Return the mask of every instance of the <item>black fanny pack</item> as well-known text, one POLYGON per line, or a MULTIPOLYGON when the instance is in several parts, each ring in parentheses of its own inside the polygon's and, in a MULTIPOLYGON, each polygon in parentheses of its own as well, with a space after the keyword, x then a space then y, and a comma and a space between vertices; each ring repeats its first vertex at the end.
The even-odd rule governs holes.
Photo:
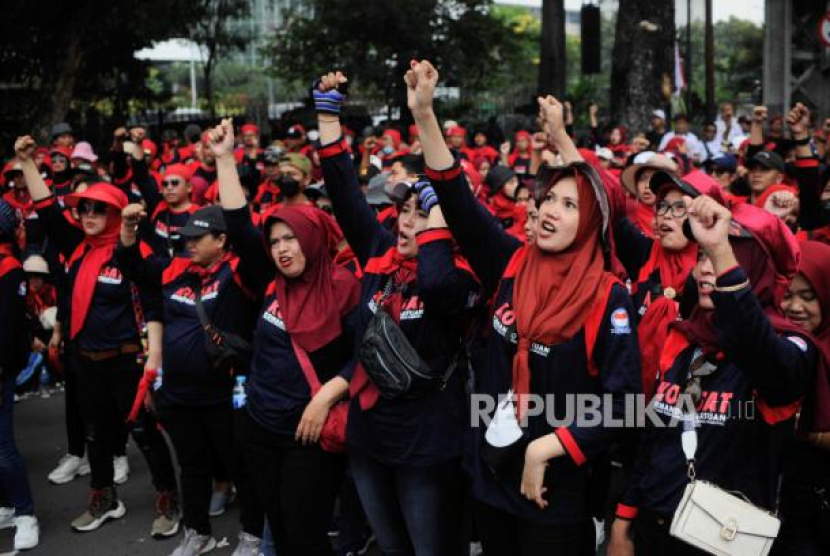
POLYGON ((214 371, 222 373, 230 373, 231 371, 244 372, 250 368, 253 352, 252 344, 239 335, 220 330, 211 323, 205 311, 201 295, 201 281, 197 279, 193 287, 195 296, 195 308, 199 319, 206 336, 205 341, 205 350, 214 371))
POLYGON ((437 373, 422 359, 393 318, 382 306, 394 289, 391 277, 383 295, 377 303, 377 309, 364 334, 358 353, 358 357, 371 381, 378 389, 381 397, 388 399, 405 398, 416 398, 428 392, 443 389, 458 364, 458 352, 444 373, 437 373))

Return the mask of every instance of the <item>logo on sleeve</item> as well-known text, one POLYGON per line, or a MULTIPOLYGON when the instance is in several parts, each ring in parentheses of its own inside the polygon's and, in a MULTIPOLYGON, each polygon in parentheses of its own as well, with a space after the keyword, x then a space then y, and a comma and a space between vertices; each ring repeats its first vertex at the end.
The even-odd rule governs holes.
POLYGON ((18 291, 18 295, 22 297, 26 297, 27 295, 27 284, 25 280, 19 284, 18 291))
POLYGON ((631 332, 629 316, 627 310, 623 308, 614 310, 611 316, 611 333, 617 335, 630 334, 631 332))
POLYGON ((794 344, 803 352, 807 352, 808 348, 808 345, 805 340, 800 337, 796 336, 788 336, 787 339, 794 344))

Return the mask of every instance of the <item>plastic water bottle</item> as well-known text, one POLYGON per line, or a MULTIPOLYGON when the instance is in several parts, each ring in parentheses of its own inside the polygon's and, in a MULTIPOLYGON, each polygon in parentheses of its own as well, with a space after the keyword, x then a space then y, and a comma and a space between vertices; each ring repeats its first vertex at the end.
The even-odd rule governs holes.
POLYGON ((152 386, 153 391, 158 391, 161 387, 163 383, 163 370, 160 366, 156 372, 157 374, 152 386))
POLYGON ((246 376, 236 376, 236 383, 233 389, 233 409, 239 409, 245 406, 246 402, 246 394, 245 390, 246 376))
POLYGON ((39 384, 41 388, 48 386, 50 381, 51 377, 47 369, 45 364, 41 364, 39 378, 39 384))

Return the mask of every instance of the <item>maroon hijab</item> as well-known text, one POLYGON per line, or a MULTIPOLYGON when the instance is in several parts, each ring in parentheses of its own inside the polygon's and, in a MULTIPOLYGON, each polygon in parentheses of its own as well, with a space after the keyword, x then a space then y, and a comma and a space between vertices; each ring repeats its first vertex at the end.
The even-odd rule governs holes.
MULTIPOLYGON (((730 233, 730 241, 738 263, 748 276, 752 290, 777 333, 795 333, 804 334, 804 330, 785 318, 780 304, 788 287, 798 269, 801 253, 800 247, 792 233, 780 219, 768 212, 748 204, 733 207, 733 229, 730 233)), ((721 352, 714 320, 714 311, 704 310, 697 305, 688 320, 673 325, 692 342, 700 346, 708 353, 721 352)))
POLYGON ((812 399, 805 402, 802 418, 803 424, 812 432, 823 432, 830 431, 830 246, 814 241, 801 242, 803 257, 800 272, 807 280, 816 293, 822 312, 822 323, 812 333, 820 355, 812 399))
POLYGON ((275 211, 266 223, 265 230, 274 221, 282 221, 293 230, 301 246, 307 265, 299 277, 288 279, 278 271, 275 280, 275 287, 286 327, 295 342, 307 352, 313 352, 329 343, 342 333, 341 318, 353 309, 359 301, 360 288, 357 278, 346 269, 334 264, 331 252, 333 227, 326 222, 328 215, 311 206, 287 206, 275 211))

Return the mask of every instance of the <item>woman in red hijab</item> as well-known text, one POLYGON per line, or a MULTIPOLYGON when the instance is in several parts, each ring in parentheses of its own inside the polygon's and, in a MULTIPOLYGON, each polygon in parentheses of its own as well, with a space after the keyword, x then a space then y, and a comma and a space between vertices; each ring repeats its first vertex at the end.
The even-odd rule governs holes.
MULTIPOLYGON (((139 358, 143 351, 141 332, 142 322, 162 321, 158 296, 138 293, 132 282, 125 278, 114 255, 121 226, 121 211, 127 204, 127 197, 121 190, 108 183, 95 183, 82 192, 66 196, 66 206, 78 208, 80 227, 73 226, 64 217, 31 158, 35 141, 29 136, 18 138, 15 146, 35 207, 49 237, 67 260, 67 302, 69 317, 68 353, 73 354, 79 385, 81 403, 89 436, 88 451, 91 474, 91 488, 87 510, 72 522, 72 528, 79 532, 94 531, 109 520, 123 517, 127 510, 115 491, 113 473, 113 448, 118 442, 118 423, 126 421, 143 372, 139 358)), ((167 445, 150 415, 144 412, 139 426, 130 430, 151 471, 157 500, 175 498, 176 482, 167 445)), ((174 534, 179 526, 165 512, 156 514, 153 531, 165 535, 174 534)), ((151 339, 147 363, 156 366, 161 347, 151 339)))
POLYGON ((801 242, 802 255, 801 266, 784 298, 781 306, 787 317, 812 335, 820 352, 816 379, 811 390, 805 398, 798 424, 798 434, 787 450, 781 496, 782 529, 774 547, 778 554, 826 554, 830 549, 826 520, 830 506, 830 246, 814 241, 801 242))
POLYGON ((673 326, 660 357, 658 383, 652 404, 654 420, 647 419, 636 462, 613 528, 609 554, 666 554, 701 555, 705 553, 670 535, 669 527, 692 475, 731 493, 739 493, 753 504, 771 513, 777 507, 777 491, 785 442, 791 438, 799 403, 814 382, 818 351, 805 330, 786 319, 780 305, 798 268, 800 249, 792 234, 778 218, 746 203, 733 208, 732 212, 710 196, 684 197, 692 232, 699 246, 699 256, 693 274, 699 301, 688 319, 673 326))
POLYGON ((548 138, 571 165, 542 175, 534 197, 539 210, 533 244, 525 245, 505 232, 464 186, 457 163, 443 144, 432 104, 438 74, 428 61, 414 62, 406 77, 410 107, 421 134, 427 166, 449 226, 493 304, 481 348, 473 355, 476 399, 497 400, 502 407, 489 422, 492 405, 486 411, 487 421, 476 420, 467 456, 467 468, 471 476, 475 520, 485 553, 530 555, 543 554, 575 555, 594 543, 587 492, 589 460, 603 453, 624 432, 601 425, 586 427, 565 418, 565 405, 579 395, 601 394, 600 411, 621 416, 624 394, 640 392, 639 354, 633 324, 633 308, 625 287, 610 273, 609 209, 605 191, 595 170, 583 162, 565 131, 562 105, 552 99, 540 99, 540 112, 549 129, 548 138), (514 392, 519 399, 513 410, 511 399, 514 392))
POLYGON ((356 277, 333 260, 337 245, 336 225, 327 213, 310 206, 282 207, 263 215, 263 231, 254 228, 232 156, 233 134, 229 119, 210 132, 217 161, 220 196, 231 238, 242 260, 256 266, 265 279, 263 308, 256 323, 253 354, 241 435, 245 453, 279 553, 291 556, 333 554, 327 532, 345 463, 341 447, 334 446, 326 429, 343 416, 331 410, 347 396, 354 368, 355 312, 361 289, 356 277))

